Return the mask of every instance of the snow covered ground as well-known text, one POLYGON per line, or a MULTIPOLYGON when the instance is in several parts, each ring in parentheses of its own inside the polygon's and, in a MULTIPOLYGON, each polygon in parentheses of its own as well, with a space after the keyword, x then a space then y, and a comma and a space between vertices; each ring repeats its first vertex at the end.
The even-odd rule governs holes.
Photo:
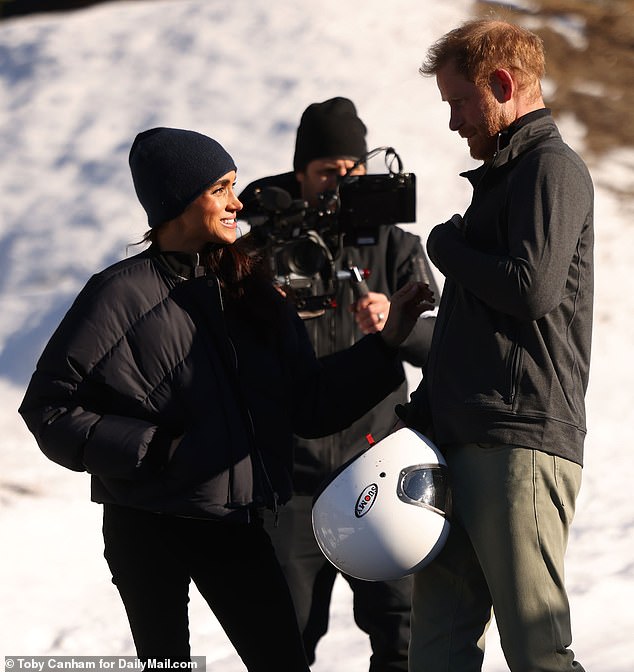
MULTIPOLYGON (((369 147, 392 145, 418 180, 418 223, 409 227, 424 237, 434 224, 464 210, 470 194, 458 172, 472 166, 464 142, 447 131, 448 116, 432 80, 421 79, 416 71, 428 45, 471 13, 467 0, 436 3, 408 0, 301 3, 290 0, 235 0, 229 4, 204 0, 162 0, 106 4, 71 14, 36 16, 0 22, 0 261, 3 272, 0 281, 0 530, 0 655, 133 655, 133 649, 123 609, 101 554, 100 507, 89 502, 89 477, 66 471, 43 458, 16 411, 40 350, 77 292, 91 273, 124 256, 145 231, 144 214, 135 198, 127 166, 127 151, 137 131, 157 125, 191 128, 216 137, 238 162, 238 188, 259 176, 290 169, 296 124, 305 105, 337 95, 352 97, 369 129, 369 147)), ((634 151, 624 149, 591 166, 597 188, 596 219, 596 314, 593 367, 588 397, 589 423, 584 481, 569 547, 567 580, 572 604, 575 652, 588 671, 631 672, 630 640, 634 629, 634 511, 629 491, 634 478, 631 440, 633 316, 629 255, 634 249, 633 201, 619 200, 618 191, 634 189, 634 151)), ((360 672, 368 667, 369 645, 352 621, 350 590, 337 581, 330 632, 320 645, 315 672, 360 672)), ((245 669, 207 608, 193 590, 191 624, 193 654, 206 656, 209 671, 237 672, 245 669)), ((489 634, 485 671, 506 670, 494 626, 489 634)), ((570 118, 559 120, 569 142, 583 154, 583 130, 570 118)))

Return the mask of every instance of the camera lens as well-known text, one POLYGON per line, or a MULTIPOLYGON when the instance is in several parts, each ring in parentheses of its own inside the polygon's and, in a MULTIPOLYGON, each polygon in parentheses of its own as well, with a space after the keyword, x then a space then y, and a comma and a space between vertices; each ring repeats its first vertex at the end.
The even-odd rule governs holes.
POLYGON ((328 250, 312 240, 308 239, 300 239, 289 244, 280 251, 279 260, 279 267, 286 273, 292 273, 304 276, 312 276, 317 274, 329 264, 329 255, 328 250))

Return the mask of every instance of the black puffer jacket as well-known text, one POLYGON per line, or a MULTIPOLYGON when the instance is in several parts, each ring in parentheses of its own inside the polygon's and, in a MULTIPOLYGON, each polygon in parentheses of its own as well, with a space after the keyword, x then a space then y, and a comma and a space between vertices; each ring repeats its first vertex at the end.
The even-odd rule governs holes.
POLYGON ((346 426, 402 382, 403 370, 394 353, 377 337, 367 337, 350 351, 318 362, 301 322, 278 293, 264 282, 250 287, 252 311, 237 310, 223 303, 216 278, 206 274, 190 255, 160 254, 153 248, 96 274, 80 293, 43 352, 19 410, 45 455, 67 468, 92 473, 92 500, 181 515, 246 520, 251 506, 289 497, 293 431, 310 437, 326 434, 346 426), (352 385, 364 391, 351 401, 345 391, 352 385), (168 450, 173 438, 183 436, 171 456, 168 450))
MULTIPOLYGON (((389 433, 396 419, 394 410, 396 405, 407 401, 408 390, 406 381, 362 417, 344 430, 315 440, 297 436, 295 440, 294 491, 299 494, 312 495, 326 478, 340 465, 368 446, 366 435, 371 434, 376 441, 389 433)), ((334 262, 338 271, 347 269, 352 264, 370 271, 367 283, 369 291, 383 293, 389 297, 409 280, 427 281, 439 300, 439 290, 418 236, 397 226, 379 226, 377 244, 357 247, 344 247, 341 256, 334 262)), ((336 307, 319 317, 305 322, 313 347, 319 356, 335 353, 359 340, 363 335, 357 326, 349 307, 355 300, 351 283, 344 280, 338 285, 336 307)), ((426 362, 435 321, 434 315, 430 314, 420 319, 410 335, 401 346, 398 353, 400 360, 421 368, 426 362)), ((248 185, 239 196, 245 207, 240 216, 246 218, 255 214, 255 190, 273 187, 284 189, 294 198, 301 198, 300 185, 292 172, 263 178, 248 185)), ((352 401, 361 391, 356 384, 348 388, 348 400, 352 401)))

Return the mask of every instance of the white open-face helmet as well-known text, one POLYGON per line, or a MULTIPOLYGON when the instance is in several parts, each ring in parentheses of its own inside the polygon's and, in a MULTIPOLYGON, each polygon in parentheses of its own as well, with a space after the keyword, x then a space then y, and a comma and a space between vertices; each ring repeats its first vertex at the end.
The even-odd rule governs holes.
POLYGON ((324 483, 314 499, 312 513, 313 531, 322 552, 337 569, 356 578, 373 581, 396 579, 420 570, 438 555, 448 536, 451 499, 446 463, 440 452, 427 437, 410 428, 402 428, 373 445, 342 466, 324 483))

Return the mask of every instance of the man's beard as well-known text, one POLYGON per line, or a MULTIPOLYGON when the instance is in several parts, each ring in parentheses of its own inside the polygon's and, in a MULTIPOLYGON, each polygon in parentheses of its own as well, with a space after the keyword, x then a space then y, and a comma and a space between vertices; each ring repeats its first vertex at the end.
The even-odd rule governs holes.
POLYGON ((498 103, 491 92, 487 91, 486 95, 483 97, 482 116, 482 120, 478 127, 478 134, 474 136, 475 142, 469 146, 471 157, 477 160, 489 161, 494 157, 497 147, 497 138, 498 134, 512 123, 513 119, 503 106, 498 103))

